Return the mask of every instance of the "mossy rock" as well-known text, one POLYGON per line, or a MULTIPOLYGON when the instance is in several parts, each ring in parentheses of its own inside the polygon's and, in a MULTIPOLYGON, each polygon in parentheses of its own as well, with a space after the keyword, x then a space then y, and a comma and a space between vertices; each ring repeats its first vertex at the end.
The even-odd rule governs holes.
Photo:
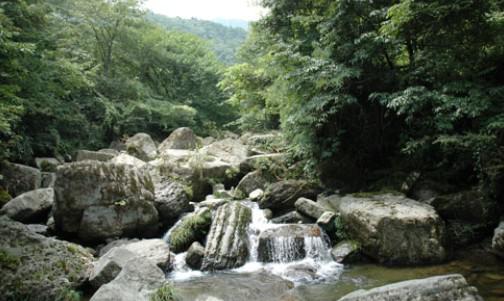
POLYGON ((11 195, 5 190, 2 188, 0 188, 0 208, 2 207, 12 199, 11 195))
POLYGON ((176 301, 176 300, 173 287, 169 282, 161 287, 152 294, 150 298, 150 301, 176 301))
POLYGON ((175 227, 170 234, 169 243, 171 251, 175 253, 180 253, 186 251, 190 247, 193 242, 198 241, 202 241, 207 234, 212 221, 212 217, 210 209, 205 208, 199 212, 190 214, 182 219, 181 223, 176 226, 175 227))

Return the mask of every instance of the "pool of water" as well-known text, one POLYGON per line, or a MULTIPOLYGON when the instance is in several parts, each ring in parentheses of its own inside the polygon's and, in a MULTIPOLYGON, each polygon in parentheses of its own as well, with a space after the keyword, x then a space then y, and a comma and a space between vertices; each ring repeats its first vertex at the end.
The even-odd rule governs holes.
POLYGON ((345 266, 340 278, 336 281, 332 282, 316 284, 301 284, 292 289, 289 293, 291 300, 321 301, 326 300, 335 300, 357 289, 367 289, 392 283, 407 280, 423 278, 432 276, 456 273, 462 274, 472 286, 477 287, 484 300, 489 301, 500 301, 504 300, 504 261, 499 260, 494 256, 477 247, 472 248, 457 254, 456 259, 442 265, 419 267, 397 268, 390 268, 374 264, 365 264, 349 265, 345 266))
POLYGON ((245 300, 252 301, 319 301, 336 300, 345 295, 358 289, 367 289, 388 284, 407 280, 424 278, 432 276, 456 273, 464 275, 470 284, 478 288, 485 301, 504 301, 504 262, 476 246, 457 254, 455 259, 445 264, 432 266, 399 268, 392 268, 370 263, 366 264, 346 265, 337 271, 336 277, 324 277, 315 281, 294 281, 288 288, 277 278, 280 274, 266 268, 257 275, 257 271, 250 273, 241 269, 220 273, 198 274, 194 279, 185 279, 175 285, 186 298, 182 300, 225 301, 245 300))

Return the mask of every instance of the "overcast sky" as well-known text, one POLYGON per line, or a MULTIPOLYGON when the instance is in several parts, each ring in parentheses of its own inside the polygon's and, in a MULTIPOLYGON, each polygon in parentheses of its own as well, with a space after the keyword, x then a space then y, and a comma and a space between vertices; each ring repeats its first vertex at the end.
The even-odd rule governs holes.
POLYGON ((254 21, 260 18, 263 11, 260 6, 257 5, 257 0, 146 0, 145 6, 156 13, 166 15, 171 17, 194 18, 209 20, 222 19, 236 19, 250 21, 254 21))

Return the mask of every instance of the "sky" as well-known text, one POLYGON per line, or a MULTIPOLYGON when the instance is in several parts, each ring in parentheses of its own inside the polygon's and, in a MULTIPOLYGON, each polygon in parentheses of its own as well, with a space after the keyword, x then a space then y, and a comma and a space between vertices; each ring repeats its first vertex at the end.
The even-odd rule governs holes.
POLYGON ((232 19, 250 21, 254 21, 259 19, 264 14, 264 10, 259 5, 255 4, 258 0, 147 0, 145 3, 145 7, 156 13, 166 15, 171 17, 194 18, 207 20, 226 19, 232 19))

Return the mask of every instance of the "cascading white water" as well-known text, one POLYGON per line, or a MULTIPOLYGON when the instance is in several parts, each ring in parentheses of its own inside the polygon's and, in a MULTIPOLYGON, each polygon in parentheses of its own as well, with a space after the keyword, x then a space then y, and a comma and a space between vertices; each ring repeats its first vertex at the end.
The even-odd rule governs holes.
MULTIPOLYGON (((328 242, 324 235, 304 237, 301 243, 304 245, 301 256, 296 246, 297 241, 291 237, 277 237, 272 240, 271 251, 272 263, 264 263, 259 261, 259 238, 262 232, 267 230, 285 226, 281 224, 276 224, 270 223, 256 202, 244 201, 241 203, 252 210, 252 219, 248 229, 249 245, 249 260, 244 266, 232 270, 233 272, 242 273, 254 272, 264 270, 292 281, 297 282, 315 281, 338 278, 342 270, 342 265, 335 262, 331 259, 330 252, 330 247, 328 242), (303 269, 309 271, 310 277, 303 276, 303 269)), ((174 270, 170 273, 169 277, 176 281, 181 281, 198 277, 203 277, 208 274, 207 272, 195 271, 190 269, 185 263, 186 252, 176 255, 174 270)), ((165 240, 168 240, 171 229, 165 234, 165 240)))

